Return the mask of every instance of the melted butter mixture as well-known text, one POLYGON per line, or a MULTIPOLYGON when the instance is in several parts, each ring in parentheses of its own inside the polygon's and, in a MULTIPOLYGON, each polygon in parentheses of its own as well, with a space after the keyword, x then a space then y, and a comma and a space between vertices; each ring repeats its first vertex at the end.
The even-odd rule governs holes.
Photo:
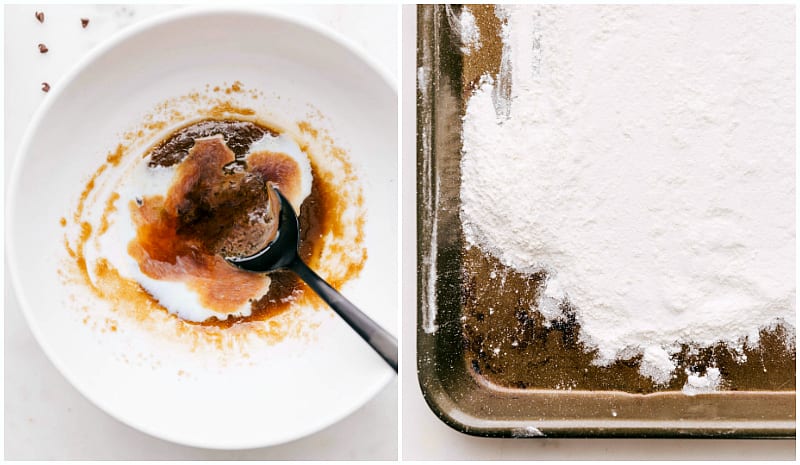
POLYGON ((228 121, 203 121, 181 129, 150 152, 147 166, 137 177, 170 179, 168 189, 163 194, 148 184, 148 179, 132 182, 132 192, 156 191, 151 195, 137 195, 128 203, 135 234, 127 248, 128 253, 136 262, 139 270, 133 269, 133 276, 149 293, 172 313, 192 322, 224 321, 231 317, 251 316, 253 303, 269 292, 271 279, 266 275, 242 271, 227 262, 224 257, 252 255, 274 239, 278 224, 277 203, 269 195, 268 183, 274 184, 298 208, 310 193, 311 168, 307 157, 294 142, 275 132, 248 122, 228 121))
MULTIPOLYGON (((310 225, 334 221, 318 209, 311 211, 302 207, 307 200, 311 204, 325 203, 315 188, 309 158, 292 139, 275 131, 249 122, 205 120, 182 128, 152 149, 123 189, 123 211, 117 220, 120 242, 128 244, 120 273, 134 280, 168 311, 189 322, 219 325, 273 312, 276 306, 296 299, 301 289, 296 280, 281 276, 274 280, 267 275, 242 271, 227 262, 224 257, 252 255, 274 239, 278 224, 278 202, 269 195, 268 183, 275 185, 295 207, 308 231, 318 229, 310 225)), ((304 249, 314 249, 315 236, 305 235, 304 249)))
MULTIPOLYGON (((229 234, 214 230, 214 221, 198 221, 163 211, 173 189, 182 184, 184 193, 202 191, 176 181, 190 172, 205 171, 210 165, 189 159, 189 151, 202 152, 214 163, 221 154, 231 159, 225 147, 234 153, 234 162, 223 165, 225 186, 241 193, 264 181, 278 184, 294 206, 300 221, 300 257, 337 288, 358 276, 368 258, 364 242, 365 211, 360 183, 346 153, 317 121, 324 125, 325 117, 316 112, 305 120, 277 127, 256 117, 257 112, 230 99, 259 102, 265 97, 259 90, 244 90, 239 82, 228 88, 206 86, 205 93, 192 92, 162 102, 137 125, 122 134, 118 145, 87 179, 73 209, 59 221, 64 230, 64 254, 58 271, 65 285, 74 286, 70 305, 84 324, 102 333, 143 329, 196 350, 207 347, 248 356, 251 341, 276 343, 286 338, 308 338, 322 316, 308 310, 324 308, 324 303, 290 272, 271 272, 265 292, 256 292, 239 313, 223 313, 202 305, 202 298, 185 283, 191 281, 197 289, 203 276, 184 276, 176 281, 151 278, 129 252, 129 248, 149 249, 154 255, 163 254, 164 262, 148 256, 146 270, 155 275, 174 268, 179 260, 187 260, 187 251, 192 250, 189 265, 213 274, 217 259, 200 259, 195 254, 246 249, 249 238, 259 241, 259 221, 242 228, 246 216, 215 213, 218 227, 228 220, 241 222, 228 231, 250 231, 254 234, 229 234), (175 302, 214 312, 195 321, 181 317, 176 310, 175 302), (294 170, 288 159, 305 160, 306 170, 299 184, 288 182, 294 170), (181 107, 192 107, 192 115, 203 119, 188 123, 181 107), (202 142, 198 147, 197 140, 220 138, 226 143, 202 142), (171 234, 161 234, 172 218, 171 234), (179 127, 163 136, 166 127, 179 127), (213 239, 238 238, 227 242, 213 239), (144 145, 161 140, 149 148, 144 145)), ((245 211, 258 199, 229 194, 219 185, 215 196, 201 195, 196 198, 207 202, 178 202, 171 205, 196 206, 200 212, 212 204, 235 204, 245 211)), ((237 283, 228 281, 227 286, 218 285, 219 294, 205 293, 208 298, 227 300, 234 294, 243 294, 237 283)), ((267 230, 270 214, 262 210, 252 212, 267 230)))
MULTIPOLYGON (((211 138, 199 139, 184 161, 178 165, 173 183, 166 196, 156 195, 143 197, 141 207, 134 200, 130 204, 131 215, 137 231, 136 239, 129 244, 128 252, 137 262, 142 272, 154 280, 183 282, 196 295, 201 305, 221 313, 236 313, 253 298, 267 293, 269 278, 264 275, 244 272, 227 263, 220 252, 233 247, 234 236, 260 236, 263 230, 274 230, 271 226, 277 223, 269 211, 265 177, 261 175, 250 175, 240 172, 228 175, 223 172, 223 166, 234 161, 234 154, 225 144, 221 136, 211 138), (264 219, 252 225, 248 216, 264 219)), ((250 244, 258 246, 259 242, 251 239, 250 244)))

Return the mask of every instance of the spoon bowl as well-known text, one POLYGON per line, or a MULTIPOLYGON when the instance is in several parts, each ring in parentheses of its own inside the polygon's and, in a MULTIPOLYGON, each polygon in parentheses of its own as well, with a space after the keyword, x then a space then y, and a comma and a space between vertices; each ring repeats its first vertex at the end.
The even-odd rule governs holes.
POLYGON ((226 258, 233 265, 250 272, 265 273, 287 269, 293 271, 335 311, 397 372, 398 351, 396 338, 374 322, 306 265, 301 259, 298 252, 299 238, 299 221, 292 205, 280 191, 270 184, 268 188, 270 202, 278 201, 280 205, 279 225, 276 236, 260 251, 250 256, 226 258))

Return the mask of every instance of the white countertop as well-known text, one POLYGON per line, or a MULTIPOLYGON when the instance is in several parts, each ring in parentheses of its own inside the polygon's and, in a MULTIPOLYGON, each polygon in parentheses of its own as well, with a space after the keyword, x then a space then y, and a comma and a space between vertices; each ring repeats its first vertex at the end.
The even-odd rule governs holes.
MULTIPOLYGON (((333 459, 346 460, 369 459, 393 459, 397 457, 397 380, 391 383, 369 403, 342 421, 316 434, 281 446, 240 451, 218 451, 179 446, 141 433, 113 419, 81 396, 55 369, 38 346, 25 322, 10 283, 6 264, 4 333, 5 367, 5 459, 78 459, 177 460, 252 459, 270 460, 293 459, 333 459)), ((40 90, 43 81, 55 86, 72 65, 89 50, 126 26, 175 7, 158 5, 137 5, 21 6, 5 6, 5 141, 4 180, 7 184, 21 138, 34 112, 48 95, 40 90), (42 25, 33 17, 36 10, 45 12, 45 21, 42 25), (49 53, 39 54, 37 43, 46 43, 49 53), (90 19, 88 27, 82 30, 80 20, 83 16, 90 19)), ((397 75, 397 6, 272 6, 318 21, 346 36, 360 47, 391 75, 397 75)))
POLYGON ((415 5, 403 6, 402 45, 402 166, 403 192, 401 197, 403 210, 402 243, 403 314, 402 319, 403 342, 402 349, 402 457, 407 460, 669 460, 760 460, 795 459, 795 440, 643 439, 505 439, 472 437, 455 431, 439 420, 425 403, 416 376, 416 241, 415 122, 416 38, 415 5))

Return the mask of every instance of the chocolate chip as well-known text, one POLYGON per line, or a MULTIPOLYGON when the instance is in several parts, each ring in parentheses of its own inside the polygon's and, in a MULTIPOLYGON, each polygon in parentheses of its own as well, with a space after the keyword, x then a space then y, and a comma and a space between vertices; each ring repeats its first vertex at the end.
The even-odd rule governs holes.
POLYGON ((46 82, 42 82, 42 85, 41 90, 44 92, 49 92, 50 88, 50 85, 46 82))
POLYGON ((89 19, 87 18, 81 18, 81 22, 82 28, 86 28, 87 27, 89 23, 89 19))
POLYGON ((43 23, 45 18, 45 16, 43 12, 36 11, 35 14, 36 19, 41 23, 43 23))
POLYGON ((40 44, 38 44, 39 51, 43 54, 48 52, 49 49, 43 44, 41 42, 40 44))

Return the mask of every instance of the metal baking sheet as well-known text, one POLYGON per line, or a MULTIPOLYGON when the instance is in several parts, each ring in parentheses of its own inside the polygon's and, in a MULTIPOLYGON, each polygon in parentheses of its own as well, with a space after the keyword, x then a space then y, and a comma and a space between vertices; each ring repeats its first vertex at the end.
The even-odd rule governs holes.
POLYGON ((500 23, 491 5, 470 6, 482 31, 480 52, 463 55, 453 29, 461 6, 419 5, 418 9, 417 90, 418 321, 417 338, 419 380, 427 403, 442 421, 462 432, 482 436, 513 437, 666 437, 793 438, 795 434, 795 348, 787 346, 782 328, 763 332, 760 343, 748 351, 748 363, 740 363, 724 345, 684 351, 680 355, 683 365, 700 371, 712 359, 728 379, 725 391, 689 396, 680 391, 687 375, 680 375, 667 386, 656 386, 638 373, 638 359, 624 360, 605 368, 591 365, 592 352, 577 337, 579 326, 573 317, 545 329, 540 318, 522 315, 519 298, 533 301, 542 276, 517 274, 477 250, 465 248, 459 213, 461 124, 466 99, 482 74, 498 72, 500 49, 499 34, 500 23), (501 342, 510 329, 521 335, 525 346, 499 357, 486 356, 486 345, 501 342), (491 320, 481 313, 489 301, 495 306, 491 320), (517 289, 522 296, 509 297, 508 289, 517 289), (499 273, 505 279, 502 287, 495 281, 499 273))

